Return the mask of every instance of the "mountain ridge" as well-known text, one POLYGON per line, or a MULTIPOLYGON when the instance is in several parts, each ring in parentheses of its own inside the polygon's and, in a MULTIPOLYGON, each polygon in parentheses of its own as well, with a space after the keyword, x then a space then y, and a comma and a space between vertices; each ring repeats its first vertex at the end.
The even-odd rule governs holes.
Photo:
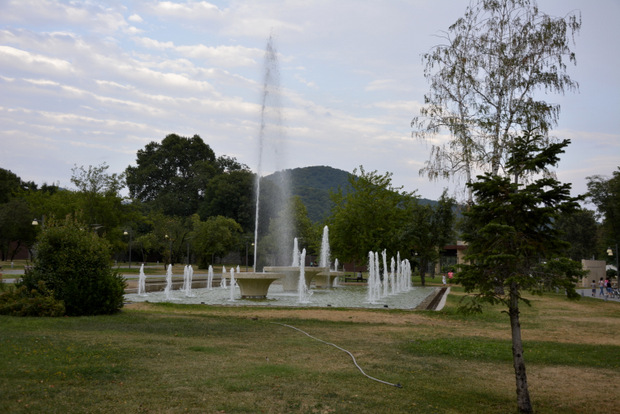
MULTIPOLYGON (((353 175, 346 171, 327 166, 308 166, 278 171, 263 178, 277 183, 282 178, 282 174, 289 174, 291 186, 291 195, 299 197, 306 207, 308 211, 308 216, 313 223, 318 223, 322 222, 329 216, 333 204, 330 197, 330 192, 336 192, 340 188, 346 192, 349 184, 349 177, 353 175)), ((421 198, 418 201, 422 204, 434 204, 438 201, 421 198)))

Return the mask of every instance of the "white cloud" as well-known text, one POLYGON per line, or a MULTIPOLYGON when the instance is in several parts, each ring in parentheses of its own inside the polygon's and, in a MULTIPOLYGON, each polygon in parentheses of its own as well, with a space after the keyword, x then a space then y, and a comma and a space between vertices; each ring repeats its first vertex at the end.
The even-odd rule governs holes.
POLYGON ((150 6, 152 13, 161 17, 166 17, 187 20, 196 20, 209 19, 220 16, 221 12, 217 6, 205 1, 195 1, 182 3, 178 3, 170 1, 162 1, 150 6))
POLYGON ((128 20, 134 23, 142 23, 143 21, 143 20, 139 15, 135 13, 128 17, 128 20))
MULTIPOLYGON (((424 197, 438 197, 445 183, 431 183, 417 174, 429 154, 430 144, 442 145, 449 137, 440 134, 425 142, 411 138, 410 120, 417 114, 427 87, 419 57, 438 41, 433 35, 455 21, 465 9, 462 0, 393 2, 339 0, 277 1, 162 1, 158 2, 104 1, 4 0, 0 20, 0 140, 8 145, 0 154, 0 165, 36 182, 58 180, 67 183, 71 165, 93 165, 105 161, 119 172, 135 160, 135 153, 147 143, 173 132, 186 136, 200 134, 218 153, 233 156, 255 168, 265 44, 270 33, 274 36, 279 62, 282 125, 286 143, 287 167, 329 165, 350 171, 361 164, 368 170, 393 171, 395 184, 405 184, 410 191, 419 186, 424 197)), ((617 53, 595 53, 601 39, 619 38, 618 26, 604 23, 610 13, 590 13, 615 4, 607 0, 598 5, 585 5, 584 36, 585 62, 579 63, 581 95, 560 97, 563 106, 562 127, 555 135, 574 140, 560 163, 560 172, 577 181, 580 175, 610 174, 620 152, 619 118, 611 116, 618 100, 618 82, 610 74, 619 66, 617 53), (573 120, 584 119, 578 127, 573 120)), ((542 11, 550 4, 567 11, 579 4, 578 0, 538 0, 542 11)))
POLYGON ((0 66, 6 69, 9 68, 21 70, 27 69, 41 73, 47 73, 52 72, 65 74, 73 72, 73 68, 70 62, 64 60, 46 56, 41 54, 34 53, 8 46, 0 46, 0 66))

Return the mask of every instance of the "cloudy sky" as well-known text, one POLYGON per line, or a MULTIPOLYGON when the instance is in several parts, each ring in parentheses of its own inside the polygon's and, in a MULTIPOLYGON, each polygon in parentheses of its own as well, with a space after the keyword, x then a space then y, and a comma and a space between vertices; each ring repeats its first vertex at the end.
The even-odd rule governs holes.
MULTIPOLYGON (((271 34, 277 49, 281 96, 282 134, 286 143, 280 155, 280 168, 326 165, 349 171, 362 165, 366 171, 393 172, 393 183, 427 198, 437 198, 446 186, 453 192, 459 184, 449 181, 431 182, 417 174, 430 151, 430 144, 411 138, 410 120, 416 115, 428 86, 422 74, 421 55, 439 42, 437 35, 463 14, 468 0, 238 0, 184 1, 114 0, 104 1, 0 0, 0 167, 37 183, 56 183, 70 188, 71 167, 108 164, 110 173, 120 173, 135 162, 137 151, 151 141, 161 141, 167 134, 200 135, 218 155, 233 156, 256 171, 265 48, 271 34)), ((587 175, 610 175, 620 163, 620 24, 619 0, 538 0, 541 11, 558 17, 580 9, 584 25, 576 41, 577 66, 569 66, 569 73, 580 85, 579 93, 546 96, 547 101, 562 104, 561 120, 552 135, 573 140, 559 166, 558 177, 573 184, 575 194, 585 192, 587 175)))

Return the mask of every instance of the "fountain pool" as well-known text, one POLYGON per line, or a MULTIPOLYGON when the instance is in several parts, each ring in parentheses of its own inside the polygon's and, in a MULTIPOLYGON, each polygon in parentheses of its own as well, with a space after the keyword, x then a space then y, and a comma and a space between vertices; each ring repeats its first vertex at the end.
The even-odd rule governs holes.
POLYGON ((286 292, 280 282, 275 282, 270 285, 265 299, 260 300, 242 299, 239 288, 235 288, 235 301, 231 303, 229 289, 212 289, 200 288, 191 290, 195 297, 185 297, 183 291, 177 290, 170 292, 170 298, 167 298, 165 292, 149 292, 147 297, 136 294, 125 294, 125 300, 129 302, 171 302, 185 304, 197 304, 230 306, 317 307, 370 308, 380 309, 382 308, 411 310, 416 308, 430 296, 434 295, 437 288, 425 287, 417 287, 409 291, 379 299, 372 303, 367 302, 367 286, 345 286, 329 289, 312 289, 313 293, 307 303, 299 303, 298 292, 286 292))

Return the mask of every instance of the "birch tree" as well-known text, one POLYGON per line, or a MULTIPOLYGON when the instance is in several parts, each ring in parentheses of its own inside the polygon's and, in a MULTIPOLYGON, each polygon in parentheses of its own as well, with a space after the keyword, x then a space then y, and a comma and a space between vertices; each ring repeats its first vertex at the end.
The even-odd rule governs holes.
MULTIPOLYGON (((571 46, 581 26, 580 13, 572 12, 563 17, 552 17, 540 11, 535 0, 478 0, 467 8, 465 14, 440 35, 443 42, 424 55, 425 76, 431 86, 424 98, 424 105, 417 116, 411 122, 414 136, 421 139, 432 138, 443 131, 451 136, 446 144, 432 145, 430 157, 419 173, 433 179, 464 175, 467 185, 473 181, 476 171, 489 172, 494 175, 503 173, 506 157, 514 139, 533 121, 543 141, 549 141, 548 132, 558 121, 560 106, 540 99, 541 93, 562 93, 578 90, 578 85, 567 73, 567 63, 576 63, 576 58, 571 46)), ((471 202, 471 191, 467 197, 471 202)))

